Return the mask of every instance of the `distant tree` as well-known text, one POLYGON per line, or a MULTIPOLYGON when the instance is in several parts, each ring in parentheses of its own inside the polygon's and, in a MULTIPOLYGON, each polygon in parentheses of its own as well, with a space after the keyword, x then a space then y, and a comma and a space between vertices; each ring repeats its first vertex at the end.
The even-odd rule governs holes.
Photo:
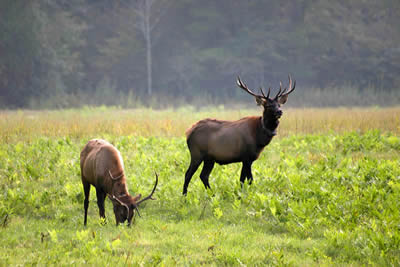
MULTIPOLYGON (((29 107, 35 101, 50 98, 54 100, 53 106, 61 107, 69 104, 63 99, 80 94, 104 97, 117 94, 122 97, 128 94, 145 102, 149 95, 171 96, 172 101, 177 94, 183 99, 198 99, 203 97, 215 101, 231 101, 232 97, 243 97, 234 82, 237 75, 241 74, 250 87, 262 86, 275 88, 290 72, 305 89, 315 87, 340 87, 346 84, 364 91, 367 86, 383 90, 395 90, 400 83, 400 0, 374 0, 352 1, 328 0, 271 1, 259 0, 244 1, 238 0, 174 0, 88 0, 26 1, 4 0, 0 3, 0 104, 10 107, 29 107)), ((112 104, 117 100, 100 102, 112 104)))
POLYGON ((20 107, 26 105, 28 98, 36 94, 34 78, 35 70, 40 64, 40 59, 38 55, 40 48, 40 43, 35 33, 37 26, 33 10, 35 5, 32 1, 23 1, 5 0, 0 2, 0 105, 2 103, 12 107, 20 107))
POLYGON ((46 68, 42 70, 43 74, 42 83, 43 87, 47 89, 42 92, 47 95, 55 94, 76 93, 80 87, 80 83, 85 75, 82 66, 81 52, 78 50, 86 44, 83 34, 87 28, 86 24, 76 13, 76 9, 83 6, 84 0, 74 0, 72 1, 48 1, 39 2, 35 8, 36 20, 39 26, 36 32, 37 37, 40 42, 41 48, 39 56, 42 63, 46 65, 46 68))
POLYGON ((400 13, 399 4, 388 4, 388 1, 378 1, 368 0, 363 2, 320 1, 309 7, 306 13, 304 27, 309 45, 303 52, 309 55, 315 76, 322 82, 321 87, 349 83, 363 87, 369 86, 380 87, 388 87, 395 82, 396 78, 392 75, 395 65, 399 66, 400 64, 393 64, 393 59, 388 54, 395 55, 400 41, 399 27, 392 27, 395 15, 399 24, 400 13), (382 80, 383 76, 387 80, 382 80))
POLYGON ((152 76, 153 68, 152 69, 153 62, 152 51, 153 43, 156 39, 154 32, 162 17, 167 9, 168 1, 164 0, 139 0, 135 1, 132 1, 129 9, 126 10, 133 11, 136 17, 136 22, 134 25, 143 35, 145 41, 146 53, 147 79, 147 91, 148 95, 151 95, 153 91, 153 74, 152 76))
MULTIPOLYGON (((66 91, 78 85, 80 75, 84 75, 79 68, 80 64, 80 57, 75 48, 83 44, 79 38, 80 34, 85 27, 77 22, 77 18, 71 15, 69 9, 64 10, 64 6, 60 2, 34 1, 14 1, 6 0, 0 2, 0 49, 4 52, 0 58, 0 96, 11 106, 21 107, 29 105, 29 101, 33 98, 37 99, 66 91)), ((75 4, 81 0, 74 0, 75 4)))

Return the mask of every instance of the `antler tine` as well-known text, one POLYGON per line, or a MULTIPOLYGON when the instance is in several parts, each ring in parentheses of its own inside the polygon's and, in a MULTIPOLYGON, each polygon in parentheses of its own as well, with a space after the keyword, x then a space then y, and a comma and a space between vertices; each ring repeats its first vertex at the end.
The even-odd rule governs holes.
POLYGON ((237 78, 237 85, 244 90, 250 94, 256 97, 263 97, 260 95, 258 95, 254 93, 248 88, 246 84, 242 82, 239 76, 237 78))
POLYGON ((260 90, 264 98, 267 98, 265 95, 262 87, 260 87, 260 90))
POLYGON ((288 74, 289 84, 288 89, 289 87, 289 91, 292 87, 292 80, 290 76, 290 74, 288 74))
POLYGON ((120 205, 125 207, 127 211, 127 214, 129 214, 129 209, 128 205, 124 203, 116 197, 114 196, 116 195, 112 195, 112 198, 116 200, 120 205))
POLYGON ((278 99, 278 97, 282 96, 280 95, 282 91, 282 84, 280 81, 280 88, 277 94, 274 99, 276 99, 274 100, 278 99))
POLYGON ((138 202, 137 201, 136 206, 139 206, 139 204, 149 199, 154 200, 152 197, 153 193, 154 193, 158 183, 158 175, 155 171, 156 179, 156 181, 154 187, 152 191, 149 195, 138 202))
POLYGON ((244 90, 250 94, 254 96, 255 96, 255 94, 249 90, 246 84, 242 82, 239 76, 237 78, 237 85, 244 90))
POLYGON ((296 81, 294 79, 293 86, 292 88, 292 80, 290 75, 288 75, 289 80, 289 84, 288 91, 284 94, 286 95, 290 94, 295 88, 296 85, 296 81))
POLYGON ((122 174, 116 177, 113 177, 113 176, 110 171, 111 170, 108 170, 110 177, 112 180, 116 180, 120 179, 123 175, 124 174, 122 171, 122 174))
POLYGON ((135 210, 136 210, 139 217, 141 217, 139 210, 137 206, 135 206, 135 210))
POLYGON ((285 92, 289 89, 285 87, 283 91, 281 92, 279 96, 281 96, 285 94, 285 92))
POLYGON ((248 91, 248 89, 246 85, 242 82, 239 76, 237 78, 237 85, 241 88, 247 91, 248 91))
POLYGON ((267 98, 269 98, 270 93, 271 89, 270 86, 268 90, 267 98))

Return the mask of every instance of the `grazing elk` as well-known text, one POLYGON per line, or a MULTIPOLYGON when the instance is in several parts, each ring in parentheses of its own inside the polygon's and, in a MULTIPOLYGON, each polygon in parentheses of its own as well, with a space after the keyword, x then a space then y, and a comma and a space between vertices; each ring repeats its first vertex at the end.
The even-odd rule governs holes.
POLYGON ((112 202, 117 225, 126 221, 130 226, 135 209, 140 217, 138 206, 145 200, 151 199, 158 182, 158 176, 156 172, 156 181, 153 189, 150 195, 140 200, 141 196, 140 194, 134 197, 130 195, 127 189, 126 178, 124 171, 123 161, 119 151, 112 145, 105 140, 97 139, 93 139, 88 142, 80 153, 80 162, 82 182, 85 196, 84 205, 84 226, 87 222, 87 214, 89 203, 90 184, 96 188, 97 202, 99 209, 100 218, 105 218, 104 202, 107 194, 112 202))
POLYGON ((246 117, 236 121, 226 121, 211 119, 206 119, 199 121, 186 131, 187 140, 187 144, 190 151, 191 159, 190 165, 185 175, 185 180, 183 188, 183 195, 187 195, 187 188, 193 175, 203 161, 204 163, 200 176, 205 188, 210 188, 209 181, 209 176, 214 166, 215 162, 222 165, 237 162, 242 162, 242 168, 239 182, 244 183, 246 178, 251 185, 253 178, 251 170, 252 163, 258 158, 265 146, 269 144, 276 132, 282 112, 279 105, 286 103, 289 94, 295 89, 296 82, 292 85, 292 80, 289 75, 289 87, 282 90, 282 83, 280 83, 280 90, 274 98, 270 98, 270 87, 266 96, 260 87, 261 95, 254 93, 237 77, 237 85, 246 92, 255 97, 256 103, 263 106, 264 110, 262 116, 254 116, 246 117))

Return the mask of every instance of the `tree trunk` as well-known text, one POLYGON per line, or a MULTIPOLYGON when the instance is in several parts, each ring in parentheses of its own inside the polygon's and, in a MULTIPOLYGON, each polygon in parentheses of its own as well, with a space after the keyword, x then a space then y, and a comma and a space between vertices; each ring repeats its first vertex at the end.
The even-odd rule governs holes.
POLYGON ((147 55, 146 57, 147 61, 147 87, 148 95, 152 95, 152 49, 151 44, 150 21, 151 5, 149 1, 150 0, 146 0, 145 3, 145 12, 144 16, 145 22, 145 33, 146 47, 147 55))

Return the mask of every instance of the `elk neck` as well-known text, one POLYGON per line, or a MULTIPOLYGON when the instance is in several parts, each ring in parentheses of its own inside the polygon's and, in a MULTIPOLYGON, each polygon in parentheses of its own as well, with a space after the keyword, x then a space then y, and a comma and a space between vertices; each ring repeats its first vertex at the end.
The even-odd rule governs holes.
POLYGON ((267 114, 264 113, 260 118, 260 129, 257 140, 259 144, 263 146, 267 145, 276 134, 276 130, 279 124, 279 120, 275 118, 273 118, 267 114))
POLYGON ((127 189, 125 174, 121 178, 115 181, 112 181, 112 194, 119 198, 121 197, 128 196, 129 196, 129 193, 127 189))

